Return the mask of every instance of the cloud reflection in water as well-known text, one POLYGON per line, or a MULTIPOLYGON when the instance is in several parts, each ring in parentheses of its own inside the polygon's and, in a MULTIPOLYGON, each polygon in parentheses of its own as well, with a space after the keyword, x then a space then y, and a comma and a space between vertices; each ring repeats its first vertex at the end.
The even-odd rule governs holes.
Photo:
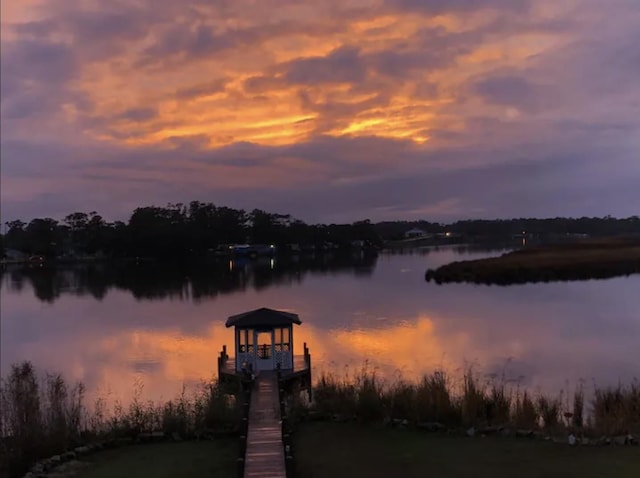
POLYGON ((531 387, 552 390, 575 386, 580 381, 613 384, 639 376, 640 305, 637 295, 639 276, 602 281, 529 285, 504 288, 455 284, 441 287, 423 282, 424 269, 455 257, 450 249, 422 255, 383 255, 372 262, 321 266, 266 264, 234 268, 235 278, 213 271, 174 275, 171 287, 186 294, 165 293, 161 277, 145 284, 134 281, 103 284, 100 299, 92 293, 86 277, 121 277, 111 272, 90 275, 81 270, 10 272, 2 279, 2 374, 6 373, 12 362, 29 359, 40 369, 61 372, 71 379, 85 381, 88 391, 126 400, 132 396, 135 382, 144 383, 143 398, 173 398, 185 383, 189 388, 215 374, 216 357, 224 343, 232 349, 233 332, 223 325, 227 316, 263 306, 297 311, 304 323, 294 331, 294 351, 301 354, 303 341, 310 345, 316 378, 323 371, 353 374, 366 365, 387 379, 419 377, 423 373, 443 368, 455 374, 470 364, 483 374, 496 374, 531 387), (55 292, 48 301, 34 296, 34 286, 55 292), (192 292, 197 289, 210 291, 195 298, 192 292))

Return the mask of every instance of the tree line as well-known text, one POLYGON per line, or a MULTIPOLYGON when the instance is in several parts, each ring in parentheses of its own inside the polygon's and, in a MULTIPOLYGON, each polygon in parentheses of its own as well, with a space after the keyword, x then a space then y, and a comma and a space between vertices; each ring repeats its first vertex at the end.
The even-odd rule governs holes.
POLYGON ((383 243, 370 221, 358 221, 351 224, 311 225, 287 215, 271 213, 258 209, 250 212, 193 200, 190 204, 169 204, 165 207, 149 206, 136 208, 126 224, 122 221, 108 222, 97 212, 75 212, 68 215, 61 221, 51 218, 36 218, 27 223, 20 220, 6 222, 6 232, 1 237, 2 254, 12 250, 31 255, 40 255, 48 257, 103 255, 107 257, 139 257, 159 258, 196 256, 224 249, 227 245, 240 243, 267 244, 283 248, 291 247, 312 249, 323 248, 342 249, 355 246, 376 248, 383 243))
POLYGON ((611 216, 606 216, 602 218, 596 217, 566 218, 562 217, 538 219, 534 218, 524 218, 481 220, 462 220, 447 224, 425 221, 395 221, 383 222, 375 224, 376 230, 386 240, 398 240, 403 238, 405 232, 413 228, 419 229, 428 234, 443 234, 448 232, 469 239, 479 240, 484 239, 506 239, 521 235, 547 237, 569 235, 587 235, 595 237, 636 234, 640 234, 640 216, 634 216, 623 218, 615 218, 611 216))
POLYGON ((9 250, 29 255, 42 255, 47 257, 84 256, 167 258, 172 257, 199 256, 218 250, 223 250, 226 245, 239 243, 272 244, 283 250, 294 246, 302 250, 345 249, 353 247, 378 248, 388 241, 402 239, 408 230, 417 228, 428 234, 440 235, 450 233, 456 236, 458 241, 503 240, 519 235, 542 236, 585 234, 592 236, 606 236, 624 234, 640 234, 640 218, 636 216, 620 219, 609 216, 603 217, 529 219, 463 220, 447 224, 425 221, 391 221, 375 223, 365 220, 347 224, 308 224, 287 214, 270 213, 259 209, 248 211, 193 200, 188 204, 169 204, 163 207, 149 206, 136 208, 127 222, 120 221, 108 222, 97 212, 73 212, 60 221, 52 218, 36 218, 27 223, 18 219, 5 224, 5 234, 0 235, 0 252, 4 258, 9 250))

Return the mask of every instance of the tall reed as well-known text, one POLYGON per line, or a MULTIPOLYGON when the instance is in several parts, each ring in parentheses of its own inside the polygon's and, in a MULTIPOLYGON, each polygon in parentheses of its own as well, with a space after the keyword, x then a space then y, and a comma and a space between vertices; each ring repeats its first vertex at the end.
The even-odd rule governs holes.
POLYGON ((502 378, 483 381, 478 375, 468 368, 458 384, 441 371, 425 375, 419 381, 409 381, 397 379, 390 383, 380 380, 376 374, 365 370, 354 377, 337 377, 331 374, 322 374, 314 387, 314 407, 325 414, 367 422, 398 419, 414 423, 438 422, 446 427, 473 427, 504 426, 534 430, 543 429, 550 433, 571 429, 610 434, 633 432, 640 433, 640 384, 636 381, 626 386, 621 385, 615 388, 595 388, 591 410, 586 409, 584 392, 581 386, 574 392, 572 402, 563 404, 562 393, 558 396, 540 394, 532 395, 530 391, 509 384, 502 378))
POLYGON ((595 428, 609 434, 627 433, 640 430, 640 384, 637 380, 627 385, 620 384, 615 387, 600 388, 596 387, 594 391, 593 408, 593 423, 595 428))
POLYGON ((69 387, 61 376, 47 374, 41 382, 30 362, 13 365, 7 378, 0 381, 0 428, 3 452, 3 465, 11 470, 18 469, 23 470, 27 465, 42 457, 54 454, 77 445, 80 441, 82 428, 84 387, 79 383, 69 387))
POLYGON ((0 476, 21 476, 37 460, 61 453, 92 440, 125 437, 135 437, 143 433, 158 431, 184 438, 232 431, 237 425, 239 411, 233 398, 229 396, 217 381, 203 382, 200 388, 191 395, 187 395, 184 388, 176 399, 161 403, 142 400, 143 382, 134 384, 133 398, 126 408, 120 401, 115 401, 110 409, 105 398, 98 398, 90 411, 84 404, 84 386, 80 383, 69 385, 60 374, 47 374, 41 380, 30 361, 12 365, 9 375, 0 381, 0 476))

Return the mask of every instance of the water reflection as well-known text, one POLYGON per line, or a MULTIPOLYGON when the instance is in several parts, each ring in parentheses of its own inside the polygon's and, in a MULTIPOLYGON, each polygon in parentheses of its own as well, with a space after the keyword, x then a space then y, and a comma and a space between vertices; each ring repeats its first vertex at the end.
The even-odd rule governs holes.
MULTIPOLYGON (((353 373, 366 362, 385 376, 413 378, 440 367, 454 372, 467 364, 475 364, 487 373, 502 374, 527 386, 554 391, 580 381, 613 384, 640 376, 640 296, 640 275, 610 280, 500 287, 457 284, 438 286, 423 282, 424 270, 460 258, 460 252, 473 257, 486 253, 449 248, 409 254, 383 254, 378 257, 333 259, 319 258, 288 263, 278 261, 223 263, 167 268, 152 265, 111 267, 94 265, 53 269, 13 269, 3 272, 1 295, 1 365, 3 375, 12 362, 30 358, 36 366, 85 381, 89 390, 112 393, 112 397, 131 398, 136 379, 144 381, 144 398, 173 397, 183 384, 192 385, 215 374, 216 355, 223 344, 232 345, 232 331, 223 326, 227 316, 262 306, 295 310, 304 322, 295 330, 294 347, 298 355, 305 341, 311 346, 316 377, 321 370, 353 373)), ((488 253, 501 254, 501 248, 488 253)))
POLYGON ((82 296, 89 295, 101 301, 111 288, 130 291, 136 299, 155 299, 172 298, 182 300, 211 298, 221 294, 252 289, 258 290, 273 285, 288 285, 301 282, 307 274, 322 274, 349 273, 366 276, 371 275, 375 267, 377 254, 356 253, 352 254, 317 254, 276 259, 272 257, 253 259, 246 258, 210 260, 200 263, 137 263, 133 262, 116 264, 92 263, 69 266, 42 265, 10 266, 0 269, 0 287, 6 287, 15 292, 22 292, 26 281, 30 284, 37 298, 42 301, 53 302, 66 293, 82 296))
MULTIPOLYGON (((384 254, 397 255, 417 255, 421 256, 434 255, 439 255, 448 252, 452 252, 458 255, 473 254, 479 254, 483 256, 495 255, 519 248, 523 244, 516 242, 507 242, 503 243, 475 243, 451 245, 438 245, 418 247, 404 247, 399 246, 383 251, 384 254)), ((459 258, 460 261, 465 258, 459 258)))

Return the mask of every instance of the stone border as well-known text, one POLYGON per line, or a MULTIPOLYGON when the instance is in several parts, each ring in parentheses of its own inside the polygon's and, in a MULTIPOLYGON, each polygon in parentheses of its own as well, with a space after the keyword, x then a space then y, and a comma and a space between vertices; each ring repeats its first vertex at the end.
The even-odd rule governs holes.
POLYGON ((49 473, 55 472, 60 465, 105 450, 140 444, 158 443, 170 441, 175 443, 185 441, 196 441, 207 440, 212 441, 222 435, 211 430, 205 430, 188 439, 184 439, 177 433, 166 434, 165 432, 159 431, 148 433, 139 433, 136 438, 128 437, 113 438, 92 443, 76 447, 72 450, 40 460, 33 465, 23 478, 46 478, 49 473))
MULTIPOLYGON (((412 422, 407 419, 393 418, 386 418, 380 422, 371 422, 371 424, 381 424, 385 427, 420 430, 430 433, 437 433, 467 437, 479 437, 496 436, 533 439, 548 441, 559 444, 574 446, 606 446, 610 445, 625 446, 640 446, 640 439, 631 433, 611 436, 602 435, 598 438, 587 437, 582 434, 577 435, 568 430, 564 436, 551 434, 539 429, 520 429, 506 425, 462 428, 458 427, 448 427, 439 422, 412 422)), ((358 421, 356 417, 350 417, 338 414, 324 414, 320 412, 309 411, 302 421, 327 421, 339 423, 358 421)), ((589 434, 589 429, 584 431, 589 434)))

